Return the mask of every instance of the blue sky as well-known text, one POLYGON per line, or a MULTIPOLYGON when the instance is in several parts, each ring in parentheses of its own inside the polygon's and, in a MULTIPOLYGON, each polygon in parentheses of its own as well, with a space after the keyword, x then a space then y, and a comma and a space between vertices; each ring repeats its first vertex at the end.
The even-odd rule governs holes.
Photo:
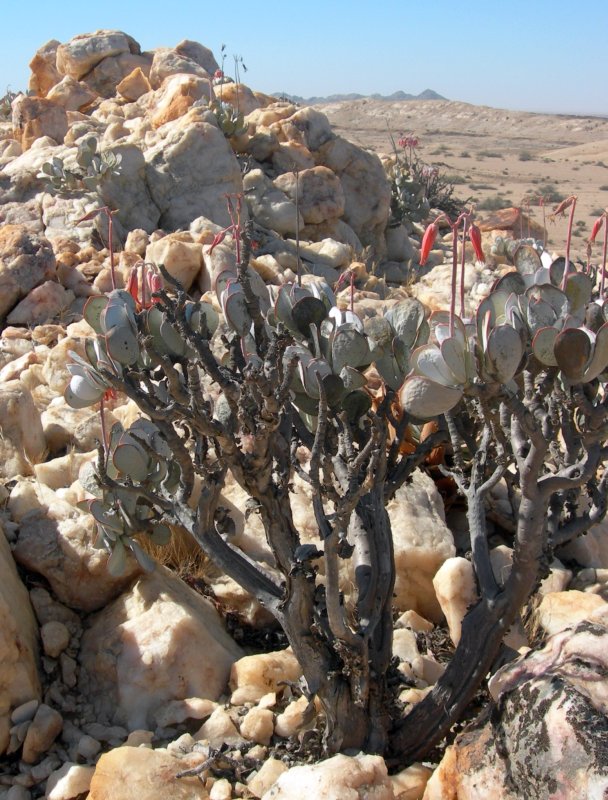
POLYGON ((144 49, 174 45, 186 37, 203 43, 219 57, 221 44, 226 44, 226 53, 240 55, 249 69, 244 79, 252 88, 267 92, 284 92, 305 96, 352 92, 389 94, 399 89, 416 94, 428 87, 451 99, 503 108, 551 112, 608 114, 608 2, 604 0, 511 0, 503 3, 436 0, 305 0, 299 4, 273 0, 231 0, 227 3, 183 0, 100 0, 96 2, 65 0, 59 2, 2 0, 2 45, 0 49, 0 90, 26 88, 29 72, 28 63, 38 47, 53 37, 63 42, 75 35, 101 28, 121 29, 135 38, 144 49))

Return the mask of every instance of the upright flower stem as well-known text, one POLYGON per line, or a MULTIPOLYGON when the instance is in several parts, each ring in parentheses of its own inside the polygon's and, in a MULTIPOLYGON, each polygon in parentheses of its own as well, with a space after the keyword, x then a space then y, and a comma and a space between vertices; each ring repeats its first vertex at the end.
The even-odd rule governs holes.
POLYGON ((465 315, 465 266, 466 256, 465 252, 466 246, 466 239, 468 224, 468 217, 464 215, 463 224, 463 237, 461 257, 461 269, 460 292, 460 315, 462 319, 465 315))
POLYGON ((605 287, 606 269, 608 257, 608 219, 604 219, 604 230, 602 254, 602 269, 600 293, 600 299, 605 299, 605 287))
POLYGON ((458 261, 458 254, 457 250, 458 244, 458 227, 460 222, 459 218, 456 223, 452 226, 452 248, 453 252, 452 257, 452 270, 451 293, 450 316, 449 327, 450 325, 450 337, 454 337, 455 325, 454 319, 455 315, 456 294, 458 261))

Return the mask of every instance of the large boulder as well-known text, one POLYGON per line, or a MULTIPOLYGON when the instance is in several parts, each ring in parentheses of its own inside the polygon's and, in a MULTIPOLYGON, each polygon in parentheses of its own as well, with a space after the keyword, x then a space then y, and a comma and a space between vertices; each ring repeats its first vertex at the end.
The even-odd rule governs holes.
POLYGON ((14 225, 8 224, 0 227, 0 320, 12 309, 18 300, 24 297, 30 290, 56 275, 56 261, 50 242, 44 237, 31 232, 23 225, 14 225))
POLYGON ((394 800, 393 786, 383 759, 378 756, 363 754, 353 757, 340 754, 331 758, 312 765, 293 767, 282 774, 274 784, 263 796, 262 800, 309 800, 313 797, 317 800, 394 800))
POLYGON ((446 524, 442 499, 432 479, 422 471, 418 470, 413 473, 411 481, 399 490, 387 506, 392 528, 395 554, 396 578, 394 604, 401 611, 412 609, 431 621, 439 622, 443 615, 433 587, 433 577, 444 562, 456 554, 452 533, 446 524))
POLYGON ((68 122, 66 109, 62 105, 47 98, 39 98, 22 95, 13 102, 13 125, 15 132, 19 135, 21 144, 23 150, 28 150, 36 140, 47 136, 58 144, 62 143, 68 130, 68 122))
POLYGON ((129 36, 117 30, 99 30, 92 33, 82 34, 76 36, 66 43, 57 46, 56 65, 59 73, 80 80, 105 58, 131 52, 138 53, 140 48, 138 44, 129 36))
POLYGON ((14 560, 3 530, 0 525, 0 754, 4 753, 9 742, 10 716, 12 709, 29 701, 40 699, 40 686, 37 669, 38 639, 38 630, 27 590, 19 578, 14 560))
POLYGON ((35 405, 30 392, 19 380, 10 380, 0 384, 0 477, 9 480, 18 475, 32 475, 33 465, 43 460, 46 450, 46 442, 43 431, 40 414, 35 405))
POLYGON ((144 153, 146 164, 146 177, 152 200, 161 212, 159 223, 164 229, 173 230, 187 227, 196 218, 202 216, 226 227, 231 223, 226 204, 226 195, 242 192, 242 180, 239 164, 228 142, 216 124, 212 113, 201 108, 194 108, 170 125, 165 125, 158 129, 144 153))
POLYGON ((142 572, 135 559, 130 559, 125 574, 117 578, 111 576, 107 569, 108 553, 93 546, 96 536, 96 524, 91 516, 80 512, 60 500, 53 491, 45 488, 43 498, 51 507, 46 515, 42 506, 36 512, 35 505, 21 522, 18 539, 13 552, 16 561, 30 571, 43 575, 48 581, 56 597, 68 607, 87 612, 91 612, 104 606, 118 595, 142 572), (55 520, 49 516, 54 513, 63 517, 55 520))
POLYGON ((80 688, 91 700, 99 720, 123 725, 132 730, 151 726, 156 712, 170 701, 196 697, 216 699, 226 690, 231 666, 243 653, 227 634, 214 607, 165 568, 158 567, 154 572, 143 577, 127 592, 92 618, 82 640, 80 660, 82 667, 80 688))
POLYGON ((549 800, 556 798, 604 798, 608 793, 608 629, 608 613, 596 621, 588 621, 551 637, 543 649, 534 651, 500 670, 492 679, 489 689, 498 703, 493 710, 461 735, 447 751, 442 761, 427 785, 423 800, 520 800, 526 798, 549 800))
POLYGON ((91 780, 88 800, 169 800, 208 800, 209 794, 203 783, 195 776, 176 779, 176 773, 196 765, 196 756, 188 756, 181 759, 165 750, 154 750, 143 747, 124 746, 110 751, 101 756, 91 780))

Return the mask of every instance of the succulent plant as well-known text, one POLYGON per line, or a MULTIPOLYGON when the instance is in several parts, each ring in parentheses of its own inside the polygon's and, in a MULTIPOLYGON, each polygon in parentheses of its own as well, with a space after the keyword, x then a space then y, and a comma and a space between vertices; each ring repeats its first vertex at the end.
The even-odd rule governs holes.
POLYGON ((105 484, 110 478, 112 488, 107 488, 94 466, 90 463, 82 469, 79 479, 85 490, 95 496, 80 503, 78 507, 91 513, 97 525, 96 546, 111 552, 107 568, 114 577, 123 574, 127 564, 127 556, 129 549, 144 569, 149 572, 154 569, 155 562, 134 537, 139 534, 146 534, 152 543, 159 545, 167 544, 171 537, 171 529, 159 519, 146 497, 146 493, 161 486, 169 493, 174 492, 179 482, 180 472, 169 448, 157 427, 150 420, 138 419, 126 432, 119 422, 111 428, 105 466, 105 484))
POLYGON ((235 136, 239 136, 247 132, 248 126, 244 119, 244 114, 230 104, 222 101, 214 101, 211 105, 215 115, 219 128, 227 138, 235 136))
MULTIPOLYGON (((74 408, 82 408, 99 402, 112 384, 102 376, 103 371, 120 378, 124 368, 137 366, 142 367, 150 365, 150 357, 141 343, 140 334, 148 338, 148 346, 157 354, 179 358, 193 357, 193 349, 156 304, 137 312, 135 300, 127 290, 117 289, 105 295, 90 297, 85 305, 83 316, 98 336, 94 339, 86 340, 85 351, 88 361, 71 352, 72 362, 68 367, 72 377, 64 395, 67 403, 74 408)), ((185 306, 184 312, 186 321, 193 333, 208 338, 212 337, 219 324, 219 316, 210 303, 188 301, 185 306)))
POLYGON ((374 365, 385 382, 391 389, 396 390, 400 387, 410 368, 410 355, 411 351, 427 342, 430 330, 424 308, 418 300, 409 298, 390 308, 383 317, 377 316, 368 319, 365 324, 365 330, 369 338, 371 353, 374 365))
POLYGON ((361 390, 367 383, 362 371, 372 362, 369 341, 360 318, 350 310, 341 310, 335 306, 335 294, 325 282, 320 281, 304 288, 296 284, 284 284, 276 293, 274 306, 267 315, 268 323, 274 326, 281 322, 299 342, 287 348, 283 357, 286 365, 294 359, 298 361, 298 371, 294 375, 291 387, 293 403, 305 414, 313 418, 317 415, 321 383, 330 407, 341 407, 352 419, 356 419, 368 410, 371 404, 370 396, 361 390))
POLYGON ((102 182, 112 175, 118 175, 121 171, 121 155, 110 152, 98 153, 98 140, 94 137, 90 137, 80 142, 76 155, 77 167, 73 169, 67 168, 61 158, 55 157, 42 165, 39 177, 45 179, 50 190, 61 195, 70 195, 76 192, 97 192, 102 182))

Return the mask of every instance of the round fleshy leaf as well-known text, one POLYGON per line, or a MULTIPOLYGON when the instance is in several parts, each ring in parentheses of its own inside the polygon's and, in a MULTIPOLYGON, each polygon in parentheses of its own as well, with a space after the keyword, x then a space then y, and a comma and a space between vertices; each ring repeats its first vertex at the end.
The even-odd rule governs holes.
POLYGON ((365 376, 358 370, 350 366, 344 366, 340 372, 340 377, 344 385, 344 387, 350 391, 363 388, 367 383, 365 376))
POLYGON ((319 399, 319 392, 318 379, 322 380, 327 376, 332 374, 331 368, 327 362, 321 359, 316 358, 312 358, 305 367, 301 361, 300 363, 302 380, 306 393, 311 397, 315 399, 319 399))
POLYGON ((567 379, 574 383, 582 380, 587 365, 591 356, 592 344, 590 338, 582 329, 570 328, 558 334, 554 347, 555 357, 559 367, 567 379))
POLYGON ((374 359, 375 366, 378 372, 387 385, 395 391, 402 385, 405 373, 400 367, 399 363, 392 353, 390 352, 374 359))
POLYGON ((509 382, 514 376, 523 355, 523 348, 520 336, 515 329, 508 325, 502 325, 494 328, 489 335, 486 357, 489 362, 493 376, 500 382, 504 384, 509 382))
POLYGON ((89 513, 92 515, 96 522, 108 529, 117 533, 121 533, 124 527, 122 520, 115 513, 108 513, 108 510, 100 500, 94 499, 96 500, 89 501, 89 513))
POLYGON ((554 351, 555 341, 557 337, 558 333, 557 329, 552 327, 540 328, 535 334, 532 341, 532 348, 534 355, 540 363, 546 366, 557 366, 558 364, 554 351))
POLYGON ((446 364, 455 377, 458 384, 464 384, 467 380, 465 350, 460 342, 454 338, 448 338, 441 342, 440 348, 442 356, 446 364))
POLYGON ((117 470, 121 473, 136 481, 141 482, 145 481, 148 476, 150 469, 149 457, 141 445, 134 438, 124 435, 115 448, 112 454, 112 460, 117 470))
POLYGON ((371 398, 367 392, 360 390, 349 392, 342 400, 342 408, 347 413, 350 423, 354 424, 370 410, 372 402, 371 398))
POLYGON ((76 375, 71 380, 64 393, 64 398, 69 406, 75 409, 82 409, 99 402, 104 393, 105 389, 101 389, 93 384, 86 378, 76 375))
POLYGON ((505 321, 505 308, 511 292, 501 291, 493 291, 480 302, 476 314, 476 323, 479 329, 479 324, 489 318, 489 326, 493 327, 505 321))
POLYGON ((293 405, 301 411, 310 416, 315 417, 318 415, 318 399, 311 398, 308 394, 300 392, 294 392, 292 398, 293 405))
POLYGON ((526 290, 526 285, 522 277, 519 272, 513 271, 504 275, 493 284, 491 291, 500 291, 509 294, 513 293, 517 295, 522 294, 526 290))
POLYGON ((100 316, 105 309, 109 302, 107 296, 91 296, 86 302, 83 311, 83 317, 97 334, 102 334, 103 332, 100 316))
POLYGON ((107 565, 108 572, 114 577, 119 577, 123 575, 125 571, 127 562, 127 553, 121 538, 117 538, 113 545, 112 552, 108 560, 107 565))
POLYGON ((439 384, 446 386, 455 386, 460 382, 444 360, 441 350, 435 345, 426 344, 413 351, 411 357, 411 370, 418 375, 424 376, 439 384))
POLYGON ((310 325, 319 326, 327 315, 327 310, 323 301, 315 297, 309 296, 305 296, 298 300, 291 309, 291 315, 297 330, 305 337, 310 337, 310 325))
POLYGON ((340 377, 334 374, 330 374, 323 378, 322 381, 327 402, 330 407, 335 407, 343 397, 345 392, 344 384, 340 377))
POLYGON ((165 546, 170 542, 172 534, 169 526, 163 523, 160 523, 152 526, 150 533, 150 539, 152 543, 158 546, 165 546))
POLYGON ((109 298, 105 308, 100 315, 100 322, 103 332, 107 333, 111 328, 125 326, 134 325, 135 319, 133 310, 118 298, 109 298))
POLYGON ((530 330, 534 333, 542 328, 552 326, 557 321, 557 317, 553 308, 546 302, 539 298, 534 298, 529 300, 527 312, 527 320, 530 330))
POLYGON ((419 419, 429 419, 451 410, 459 402, 463 395, 462 389, 439 384, 424 376, 410 375, 405 381, 399 393, 402 406, 408 413, 419 419))
POLYGON ((379 356, 384 352, 388 352, 391 348, 391 344, 394 337, 394 331, 389 321, 384 317, 378 315, 366 319, 364 325, 364 330, 368 338, 374 357, 379 356))
POLYGON ((141 546, 135 539, 129 537, 127 540, 127 545, 132 551, 140 565, 146 572, 153 572, 156 566, 156 562, 141 546))
POLYGON ((109 329, 108 328, 105 338, 106 351, 111 358, 118 363, 126 366, 134 364, 139 359, 140 349, 137 337, 135 332, 129 324, 123 324, 109 329))
POLYGON ((534 286, 527 290, 526 296, 529 302, 540 300, 550 305, 557 318, 561 317, 568 313, 568 299, 565 294, 558 288, 550 284, 544 284, 541 286, 534 286))
POLYGON ((567 277, 565 292, 570 304, 570 309, 572 314, 577 315, 584 314, 585 307, 591 299, 593 284, 591 278, 587 275, 580 272, 573 272, 567 277))
POLYGON ((425 320, 425 312, 424 308, 420 302, 413 298, 409 298, 393 306, 385 315, 386 319, 390 322, 397 335, 405 344, 411 348, 414 344, 417 338, 419 329, 425 320))
POLYGON ((237 276, 235 270, 225 269, 220 272, 215 279, 215 290, 218 301, 221 303, 221 298, 223 293, 229 285, 237 280, 237 276))
POLYGON ((565 258, 561 255, 552 262, 549 268, 550 281, 553 286, 557 287, 561 287, 565 266, 565 258))
POLYGON ((514 264, 519 272, 523 275, 533 274, 542 266, 542 262, 538 253, 531 245, 521 244, 514 253, 513 260, 514 264))
POLYGON ((333 339, 331 356, 333 371, 339 374, 343 367, 349 365, 353 367, 367 366, 370 361, 370 352, 367 338, 355 328, 345 325, 337 329, 333 339))
POLYGON ((596 379, 608 366, 608 324, 604 324, 597 332, 593 349, 593 355, 586 369, 582 380, 586 382, 596 379))

